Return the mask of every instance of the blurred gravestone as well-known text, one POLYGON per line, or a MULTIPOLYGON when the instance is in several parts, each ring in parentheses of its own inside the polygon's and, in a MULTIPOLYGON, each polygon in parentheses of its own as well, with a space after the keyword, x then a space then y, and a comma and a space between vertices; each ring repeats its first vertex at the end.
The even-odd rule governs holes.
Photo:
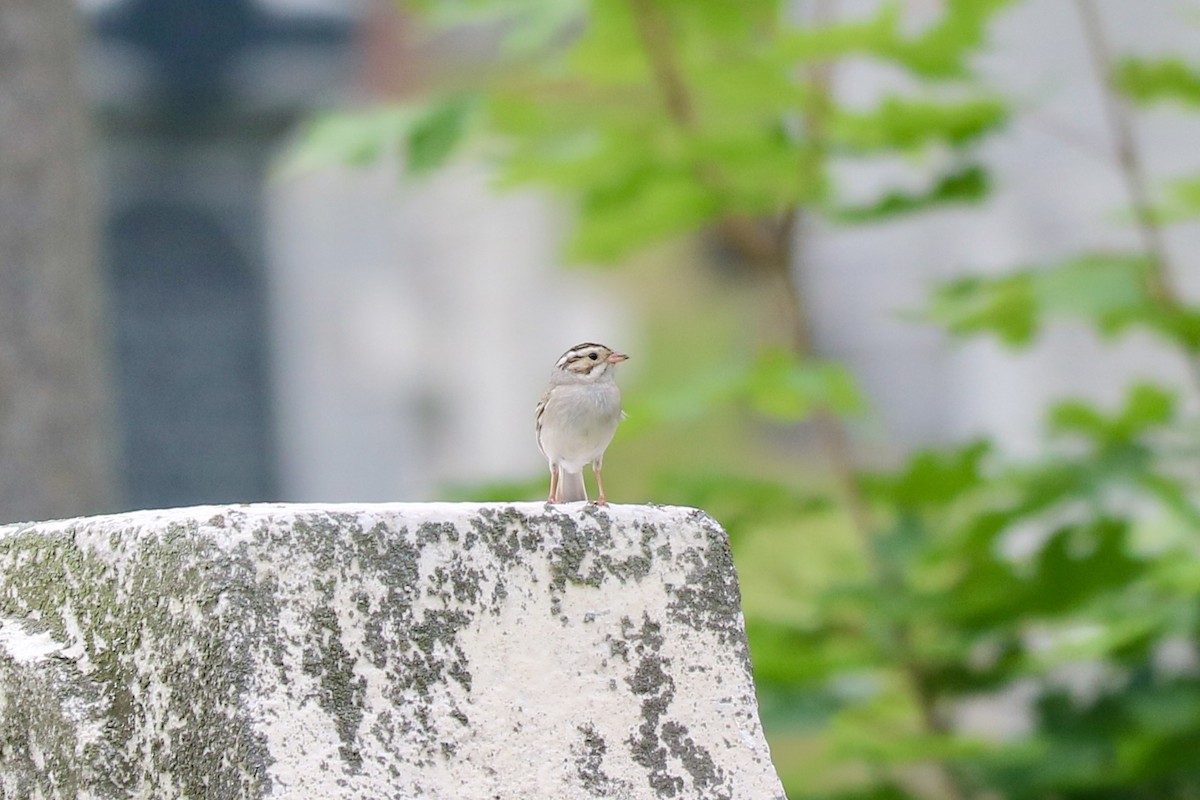
POLYGON ((91 87, 101 118, 105 245, 113 294, 126 505, 138 507, 270 498, 276 491, 263 274, 262 189, 266 168, 279 140, 296 118, 341 85, 349 67, 350 17, 316 13, 308 2, 289 14, 289 3, 257 4, 249 0, 120 0, 100 6, 94 17, 91 87))

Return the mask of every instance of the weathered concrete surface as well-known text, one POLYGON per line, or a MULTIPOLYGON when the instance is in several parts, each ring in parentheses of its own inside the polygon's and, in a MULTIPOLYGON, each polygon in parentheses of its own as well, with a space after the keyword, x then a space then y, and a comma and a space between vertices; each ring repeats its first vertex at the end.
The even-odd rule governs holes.
POLYGON ((759 726, 734 571, 725 534, 713 520, 696 510, 641 506, 388 504, 384 505, 267 505, 193 508, 0 527, 0 798, 429 798, 497 800, 600 798, 705 798, 775 800, 784 797, 759 726))

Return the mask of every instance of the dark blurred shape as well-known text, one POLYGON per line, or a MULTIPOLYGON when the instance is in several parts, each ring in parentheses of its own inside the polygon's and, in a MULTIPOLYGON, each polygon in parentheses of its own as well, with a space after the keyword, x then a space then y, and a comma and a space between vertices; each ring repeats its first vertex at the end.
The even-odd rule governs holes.
POLYGON ((90 90, 101 122, 105 245, 114 311, 125 506, 148 507, 275 499, 278 483, 273 432, 263 235, 263 185, 269 163, 281 139, 300 116, 337 96, 353 76, 353 39, 357 20, 345 14, 271 11, 249 0, 129 0, 109 5, 95 16, 90 90))
MULTIPOLYGON (((269 12, 252 0, 125 0, 96 15, 95 31, 105 45, 126 47, 137 53, 150 80, 148 100, 158 106, 159 115, 167 110, 190 117, 220 114, 220 106, 237 103, 246 88, 238 69, 257 54, 273 50, 284 52, 287 60, 304 72, 307 63, 339 60, 346 53, 354 27, 346 17, 305 13, 287 15, 269 12)), ((293 115, 299 108, 284 109, 293 115)))
POLYGON ((113 501, 107 375, 108 357, 103 335, 103 293, 96 265, 95 204, 88 176, 88 129, 80 66, 81 27, 70 0, 6 0, 0 4, 0 522, 71 516, 111 510, 113 501))
POLYGON ((248 492, 265 499, 274 483, 267 397, 260 389, 268 354, 262 323, 260 276, 215 219, 201 206, 161 203, 132 208, 111 221, 108 233, 116 314, 120 322, 115 343, 121 357, 121 413, 125 425, 127 503, 135 507, 194 504, 221 498, 241 498, 248 492), (143 270, 142 252, 159 254, 153 270, 143 270))

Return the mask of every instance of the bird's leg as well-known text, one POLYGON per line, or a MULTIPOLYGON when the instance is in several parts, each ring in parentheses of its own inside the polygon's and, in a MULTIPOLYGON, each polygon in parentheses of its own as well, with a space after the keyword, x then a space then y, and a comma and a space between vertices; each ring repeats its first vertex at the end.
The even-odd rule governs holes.
POLYGON ((549 495, 547 501, 548 504, 552 504, 556 502, 556 496, 559 473, 557 465, 553 465, 549 468, 551 473, 549 495))
POLYGON ((601 460, 592 461, 592 466, 597 485, 598 497, 595 505, 604 506, 608 505, 602 481, 602 464, 601 460))

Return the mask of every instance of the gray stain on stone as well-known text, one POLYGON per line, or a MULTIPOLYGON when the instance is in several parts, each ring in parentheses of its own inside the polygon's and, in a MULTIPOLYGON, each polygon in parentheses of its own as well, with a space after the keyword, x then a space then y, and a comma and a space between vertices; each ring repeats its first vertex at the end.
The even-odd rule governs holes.
POLYGON ((302 663, 303 672, 317 680, 319 687, 318 704, 335 722, 335 727, 342 743, 338 752, 353 772, 362 768, 362 757, 357 744, 358 731, 362 721, 366 683, 363 677, 355 675, 354 659, 343 646, 341 639, 342 630, 336 613, 329 606, 321 606, 312 611, 308 633, 310 638, 305 647, 302 663))
POLYGON ((450 523, 426 522, 417 527, 417 546, 423 547, 443 541, 458 542, 459 538, 457 527, 450 523))
POLYGON ((661 737, 671 755, 680 761, 692 780, 692 785, 697 790, 713 790, 707 794, 715 800, 731 800, 730 791, 725 784, 723 771, 717 768, 709 752, 698 744, 689 736, 687 727, 677 722, 668 720, 662 724, 661 737))
POLYGON ((664 640, 661 624, 644 614, 640 630, 628 618, 622 619, 622 631, 627 647, 623 650, 626 657, 631 650, 635 657, 633 674, 625 679, 632 692, 641 699, 642 720, 635 735, 626 740, 635 762, 647 769, 647 780, 658 796, 670 798, 703 796, 717 800, 730 800, 725 776, 716 766, 710 754, 687 735, 687 728, 669 719, 669 709, 676 696, 676 682, 671 676, 670 662, 661 655, 664 640), (688 780, 673 770, 668 756, 680 762, 687 774, 688 780))
POLYGON ((731 553, 725 533, 711 517, 698 511, 691 514, 691 520, 705 535, 706 541, 703 547, 691 548, 681 556, 691 566, 685 583, 673 588, 675 599, 670 605, 672 617, 696 630, 707 630, 715 633, 721 644, 735 652, 747 678, 753 673, 740 615, 741 597, 731 553))
POLYGON ((619 797, 625 795, 630 787, 628 782, 608 774, 604 768, 604 761, 608 751, 607 742, 591 723, 585 723, 576 728, 581 738, 571 747, 575 768, 575 777, 591 797, 619 797))

